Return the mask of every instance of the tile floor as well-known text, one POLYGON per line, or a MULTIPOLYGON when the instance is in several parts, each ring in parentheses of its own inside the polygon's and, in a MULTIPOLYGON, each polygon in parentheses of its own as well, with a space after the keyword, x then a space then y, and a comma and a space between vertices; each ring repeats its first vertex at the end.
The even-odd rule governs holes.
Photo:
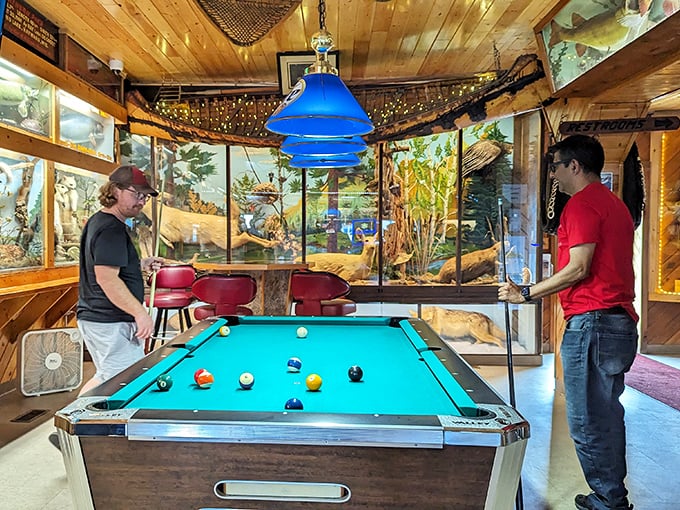
MULTIPOLYGON (((546 355, 542 367, 515 367, 515 385, 517 406, 531 424, 532 436, 528 444, 522 478, 525 510, 573 510, 573 498, 576 493, 587 491, 566 428, 563 396, 554 391, 553 356, 546 355)), ((680 429, 680 412, 627 387, 623 399, 627 410, 629 478, 628 485, 636 510, 677 510, 680 506, 680 485, 677 481, 680 464, 680 443, 678 433, 680 429)), ((48 443, 47 436, 53 429, 49 421, 0 449, 0 486, 2 490, 1 508, 8 510, 73 510, 60 453, 48 443)), ((507 371, 505 367, 485 367, 478 367, 481 373, 503 396, 507 397, 507 371)), ((658 360, 680 368, 680 357, 652 356, 658 360)))

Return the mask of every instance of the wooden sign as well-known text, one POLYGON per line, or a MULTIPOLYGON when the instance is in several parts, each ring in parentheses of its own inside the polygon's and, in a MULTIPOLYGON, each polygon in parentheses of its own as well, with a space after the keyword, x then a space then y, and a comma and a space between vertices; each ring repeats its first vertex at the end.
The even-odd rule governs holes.
POLYGON ((58 49, 58 27, 52 23, 31 7, 20 0, 7 0, 6 11, 3 26, 3 33, 9 36, 17 42, 46 58, 53 63, 57 63, 58 49))
POLYGON ((680 118, 672 116, 670 117, 653 117, 621 119, 610 119, 579 121, 569 121, 560 123, 559 128, 559 132, 564 135, 583 134, 587 135, 602 134, 614 134, 647 131, 659 131, 674 130, 680 128, 680 118))

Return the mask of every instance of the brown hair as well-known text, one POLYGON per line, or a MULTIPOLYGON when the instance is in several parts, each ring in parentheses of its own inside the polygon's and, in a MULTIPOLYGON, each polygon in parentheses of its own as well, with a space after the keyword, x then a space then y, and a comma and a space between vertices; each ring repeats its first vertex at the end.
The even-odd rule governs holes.
POLYGON ((114 194, 114 189, 116 188, 121 189, 117 183, 110 181, 108 181, 100 187, 99 194, 99 201, 102 206, 108 208, 112 206, 117 203, 117 199, 114 194))

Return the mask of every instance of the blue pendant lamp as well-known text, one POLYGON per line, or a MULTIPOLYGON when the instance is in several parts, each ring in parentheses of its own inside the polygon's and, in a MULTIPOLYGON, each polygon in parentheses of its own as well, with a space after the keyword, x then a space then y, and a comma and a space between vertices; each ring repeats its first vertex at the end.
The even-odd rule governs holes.
POLYGON ((294 156, 290 159, 289 165, 294 168, 345 168, 359 166, 361 162, 358 156, 354 154, 341 154, 343 155, 327 156, 306 156, 302 155, 294 156))
POLYGON ((354 154, 362 152, 366 150, 367 146, 361 137, 320 138, 306 137, 288 136, 283 142, 281 146, 281 152, 287 155, 292 156, 304 155, 309 156, 329 156, 347 154, 354 154))
POLYGON ((328 53, 333 46, 332 36, 325 30, 325 1, 319 0, 320 30, 312 37, 311 44, 316 54, 316 63, 305 70, 305 74, 296 84, 264 126, 273 133, 303 137, 348 137, 364 135, 374 130, 373 123, 339 77, 338 72, 328 61, 328 53))

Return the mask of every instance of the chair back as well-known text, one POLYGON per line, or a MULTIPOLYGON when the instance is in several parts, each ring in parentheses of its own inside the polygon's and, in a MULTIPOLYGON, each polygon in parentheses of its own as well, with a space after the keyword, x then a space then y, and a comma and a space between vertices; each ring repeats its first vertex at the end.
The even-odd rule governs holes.
POLYGON ((251 315, 252 311, 244 307, 255 298, 257 290, 257 282, 252 276, 243 274, 207 274, 196 279, 192 286, 192 292, 195 298, 211 306, 212 315, 251 315))
MULTIPOLYGON (((196 273, 194 267, 190 265, 168 265, 166 266, 162 266, 156 273, 156 288, 171 289, 190 289, 196 277, 196 273)), ((149 284, 151 283, 153 276, 152 274, 149 278, 149 284)))
POLYGON ((334 273, 321 271, 296 271, 291 276, 291 299, 294 304, 295 315, 314 316, 330 315, 337 316, 356 312, 356 305, 353 301, 343 298, 349 293, 351 288, 348 282, 334 273))
POLYGON ((331 272, 319 271, 295 271, 291 276, 291 294, 292 300, 301 302, 312 301, 330 300, 346 296, 351 290, 349 283, 339 276, 331 272))

